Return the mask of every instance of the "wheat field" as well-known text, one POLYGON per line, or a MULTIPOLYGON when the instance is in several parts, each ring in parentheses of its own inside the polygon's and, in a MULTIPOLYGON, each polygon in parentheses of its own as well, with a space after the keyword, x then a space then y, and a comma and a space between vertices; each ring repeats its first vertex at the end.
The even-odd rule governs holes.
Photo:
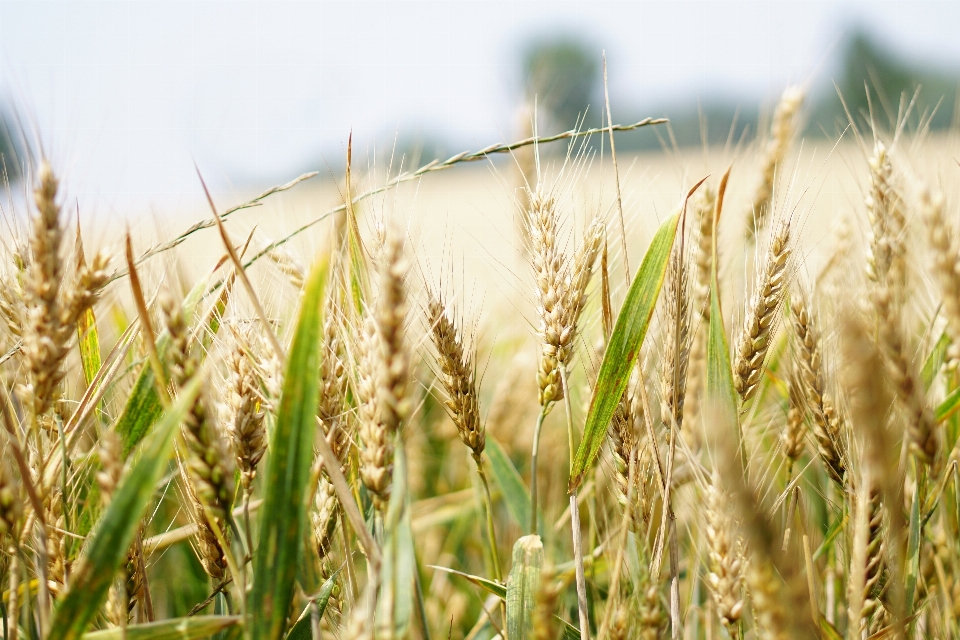
POLYGON ((125 233, 78 226, 54 163, 41 162, 26 173, 33 200, 6 214, 3 250, 0 523, 3 638, 155 638, 810 638, 957 637, 960 612, 960 251, 954 133, 934 134, 907 108, 887 127, 860 113, 836 139, 799 139, 803 93, 788 88, 757 139, 713 149, 612 156, 609 130, 574 131, 427 164, 348 161, 337 180, 307 174, 260 195, 208 193, 210 210, 125 233))

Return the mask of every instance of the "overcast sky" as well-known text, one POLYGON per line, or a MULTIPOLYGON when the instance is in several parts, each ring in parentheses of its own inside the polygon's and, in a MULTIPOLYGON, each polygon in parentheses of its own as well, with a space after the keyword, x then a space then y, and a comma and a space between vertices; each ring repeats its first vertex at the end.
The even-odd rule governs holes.
POLYGON ((843 31, 862 24, 893 48, 918 59, 960 66, 960 2, 726 1, 536 2, 532 1, 222 2, 193 1, 127 2, 45 1, 19 2, 0 0, 0 98, 23 114, 25 129, 36 133, 60 170, 69 172, 71 188, 92 205, 110 210, 180 205, 198 198, 193 159, 215 183, 240 185, 284 179, 305 168, 323 169, 323 157, 338 165, 351 127, 360 149, 391 139, 393 133, 417 130, 468 149, 515 136, 520 51, 531 38, 561 32, 581 34, 599 52, 606 48, 610 69, 610 91, 616 120, 617 104, 649 106, 720 95, 751 103, 776 95, 785 84, 810 78, 828 84, 843 31))

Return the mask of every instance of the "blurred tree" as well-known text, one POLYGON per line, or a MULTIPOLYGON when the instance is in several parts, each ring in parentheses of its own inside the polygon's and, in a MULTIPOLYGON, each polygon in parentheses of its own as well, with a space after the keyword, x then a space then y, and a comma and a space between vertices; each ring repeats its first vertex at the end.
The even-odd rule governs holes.
POLYGON ((548 121, 548 128, 559 130, 569 130, 587 111, 592 104, 589 121, 600 121, 600 112, 598 103, 600 83, 600 53, 581 41, 572 37, 565 36, 537 41, 526 50, 523 61, 525 89, 528 101, 532 104, 535 98, 539 113, 548 121))
MULTIPOLYGON (((875 121, 884 127, 896 121, 902 95, 909 101, 920 87, 914 118, 919 113, 929 117, 933 108, 938 107, 929 122, 932 129, 949 127, 954 117, 955 100, 958 88, 958 75, 950 70, 943 70, 924 63, 908 61, 882 46, 881 42, 860 28, 849 35, 837 81, 837 87, 852 115, 857 118, 867 116, 870 108, 867 95, 869 89, 875 121)), ((845 125, 848 120, 834 91, 832 96, 827 96, 813 121, 826 125, 831 118, 845 125)))
POLYGON ((10 127, 11 118, 0 108, 0 188, 4 177, 12 183, 18 181, 21 177, 22 172, 21 159, 23 155, 10 127), (5 176, 1 175, 3 171, 7 174, 5 176))

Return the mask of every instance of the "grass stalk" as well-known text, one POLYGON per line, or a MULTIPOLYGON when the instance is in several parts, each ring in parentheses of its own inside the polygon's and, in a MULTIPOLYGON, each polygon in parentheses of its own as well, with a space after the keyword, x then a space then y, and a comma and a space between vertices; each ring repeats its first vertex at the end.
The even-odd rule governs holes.
POLYGON ((538 473, 538 455, 541 431, 547 411, 547 406, 541 406, 537 419, 533 439, 531 459, 531 509, 529 530, 531 534, 536 534, 538 530, 538 483, 537 477, 538 473))
MULTIPOLYGON (((570 517, 573 543, 578 609, 578 614, 581 640, 589 640, 590 636, 589 617, 583 556, 582 530, 581 529, 578 496, 579 489, 577 488, 570 494, 570 517)), ((564 398, 569 444, 569 464, 572 471, 575 452, 574 441, 574 430, 567 370, 566 366, 560 365, 560 372, 561 380, 564 390, 564 398)))

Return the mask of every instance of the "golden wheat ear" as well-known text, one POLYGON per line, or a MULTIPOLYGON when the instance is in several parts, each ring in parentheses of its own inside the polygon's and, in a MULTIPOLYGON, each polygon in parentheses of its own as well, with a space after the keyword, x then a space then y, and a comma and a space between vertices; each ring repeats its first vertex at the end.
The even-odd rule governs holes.
POLYGON ((789 242, 791 229, 789 220, 783 220, 779 225, 772 237, 744 318, 744 323, 735 346, 735 356, 733 366, 735 388, 744 402, 750 399, 756 391, 764 370, 765 359, 776 327, 777 312, 784 298, 789 272, 787 268, 791 250, 789 242))

